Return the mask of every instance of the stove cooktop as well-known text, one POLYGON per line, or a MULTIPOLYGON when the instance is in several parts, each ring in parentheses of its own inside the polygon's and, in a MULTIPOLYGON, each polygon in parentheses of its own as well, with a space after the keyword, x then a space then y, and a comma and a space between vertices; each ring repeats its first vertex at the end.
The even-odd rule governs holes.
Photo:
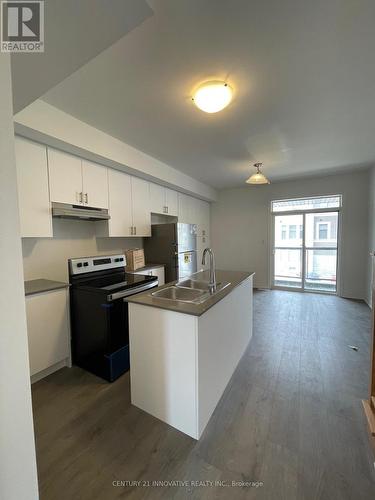
POLYGON ((116 289, 124 289, 139 285, 148 281, 153 281, 157 278, 151 276, 145 275, 138 275, 123 272, 119 273, 116 273, 112 275, 109 275, 96 278, 89 278, 86 280, 82 280, 79 285, 82 286, 87 286, 98 289, 112 291, 116 289))

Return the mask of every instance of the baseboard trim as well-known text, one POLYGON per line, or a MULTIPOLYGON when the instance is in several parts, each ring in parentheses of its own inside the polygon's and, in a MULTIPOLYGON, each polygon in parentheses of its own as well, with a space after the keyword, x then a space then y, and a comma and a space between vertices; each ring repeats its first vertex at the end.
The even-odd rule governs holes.
POLYGON ((35 374, 30 377, 31 383, 32 384, 36 383, 37 382, 51 374, 59 370, 64 367, 69 367, 71 366, 69 358, 67 358, 63 360, 39 372, 35 374))

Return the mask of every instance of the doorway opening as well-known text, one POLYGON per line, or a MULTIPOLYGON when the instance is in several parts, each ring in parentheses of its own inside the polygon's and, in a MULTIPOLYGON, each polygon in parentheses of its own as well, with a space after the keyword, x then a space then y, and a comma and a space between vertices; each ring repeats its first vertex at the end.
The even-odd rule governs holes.
POLYGON ((272 287, 276 288, 337 294, 338 268, 340 215, 342 204, 342 199, 341 195, 271 201, 271 210, 273 222, 272 273, 272 287))

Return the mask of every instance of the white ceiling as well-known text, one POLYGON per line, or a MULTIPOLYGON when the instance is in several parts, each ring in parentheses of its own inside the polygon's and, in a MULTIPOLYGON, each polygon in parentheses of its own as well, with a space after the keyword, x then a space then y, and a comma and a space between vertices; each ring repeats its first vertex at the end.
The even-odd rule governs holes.
POLYGON ((12 54, 13 106, 15 114, 71 74, 153 14, 146 0, 111 0, 110 4, 102 0, 45 0, 45 53, 12 54))
POLYGON ((155 14, 43 96, 47 102, 200 180, 218 188, 241 185, 251 172, 251 165, 255 160, 264 162, 264 171, 273 181, 367 166, 375 162, 375 63, 375 1, 369 0, 149 0, 155 14), (228 108, 217 114, 206 114, 197 109, 190 100, 191 91, 198 82, 210 79, 224 79, 235 88, 235 98, 228 108))

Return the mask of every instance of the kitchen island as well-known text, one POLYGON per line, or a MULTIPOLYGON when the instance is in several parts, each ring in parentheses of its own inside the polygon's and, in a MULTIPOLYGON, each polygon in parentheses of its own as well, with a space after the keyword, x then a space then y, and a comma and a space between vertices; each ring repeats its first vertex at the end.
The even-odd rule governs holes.
MULTIPOLYGON (((131 402, 136 406, 194 438, 199 439, 227 385, 252 336, 253 273, 245 272, 216 271, 218 290, 215 294, 203 295, 201 299, 192 301, 173 300, 159 297, 164 293, 147 292, 129 297, 125 299, 129 304, 131 402)), ((208 271, 203 271, 192 276, 190 284, 208 282, 208 271)), ((173 282, 158 288, 156 292, 170 288, 177 283, 173 282)))

